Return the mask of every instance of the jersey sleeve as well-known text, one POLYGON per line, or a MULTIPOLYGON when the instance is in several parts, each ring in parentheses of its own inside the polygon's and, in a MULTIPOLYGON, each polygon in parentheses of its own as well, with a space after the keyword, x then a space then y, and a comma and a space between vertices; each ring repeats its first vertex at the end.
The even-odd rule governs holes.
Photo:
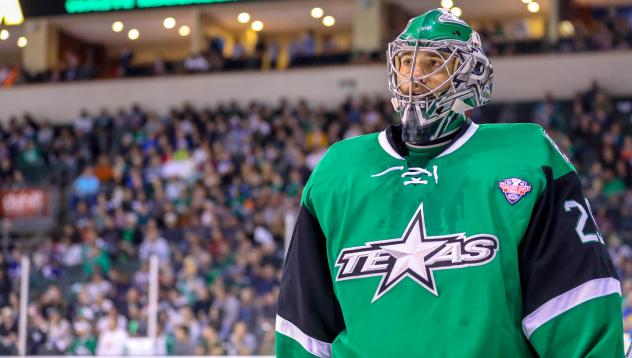
POLYGON ((314 178, 314 172, 304 191, 302 202, 286 257, 281 282, 276 321, 276 357, 331 357, 331 343, 345 327, 340 306, 335 295, 327 258, 325 236, 310 204, 309 189, 314 178))
POLYGON ((551 160, 542 168, 546 181, 546 185, 534 207, 529 225, 519 247, 519 261, 523 302, 522 328, 525 335, 540 357, 624 357, 624 352, 620 284, 603 240, 592 215, 589 203, 583 194, 579 178, 573 167, 554 144, 550 140, 551 160))

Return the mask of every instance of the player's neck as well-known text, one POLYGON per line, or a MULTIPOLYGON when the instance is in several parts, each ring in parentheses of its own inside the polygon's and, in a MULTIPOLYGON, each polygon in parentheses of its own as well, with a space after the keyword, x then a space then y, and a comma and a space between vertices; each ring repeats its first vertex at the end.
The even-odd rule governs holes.
POLYGON ((392 125, 387 128, 385 132, 386 136, 385 137, 393 150, 402 157, 424 157, 431 159, 449 147, 463 135, 470 126, 473 123, 463 115, 463 120, 458 122, 461 125, 455 125, 448 135, 438 139, 424 143, 416 143, 414 146, 404 142, 402 136, 402 125, 392 125))
MULTIPOLYGON (((402 134, 402 140, 409 151, 424 152, 434 152, 438 148, 444 147, 454 139, 466 123, 468 118, 464 115, 451 112, 446 118, 419 129, 420 133, 416 142, 409 142, 402 134)), ((402 130, 406 130, 403 126, 402 130)))
POLYGON ((461 122, 460 126, 455 127, 451 132, 439 138, 423 143, 417 143, 413 144, 405 142, 404 143, 409 152, 414 153, 437 153, 441 151, 447 147, 458 136, 466 122, 465 118, 464 120, 458 120, 461 122))
POLYGON ((437 142, 421 145, 413 145, 405 142, 407 149, 411 152, 432 152, 439 151, 446 147, 452 140, 452 136, 441 139, 443 140, 437 142))
POLYGON ((420 167, 426 167, 429 161, 438 155, 451 145, 454 141, 458 139, 469 122, 468 122, 464 115, 458 119, 459 125, 454 127, 453 131, 442 137, 426 143, 417 144, 413 145, 414 144, 405 143, 408 153, 406 157, 409 167, 413 166, 420 167))
POLYGON ((427 163, 445 149, 452 142, 449 139, 435 144, 424 146, 415 146, 406 144, 408 151, 408 155, 405 157, 407 161, 409 167, 426 167, 427 163))

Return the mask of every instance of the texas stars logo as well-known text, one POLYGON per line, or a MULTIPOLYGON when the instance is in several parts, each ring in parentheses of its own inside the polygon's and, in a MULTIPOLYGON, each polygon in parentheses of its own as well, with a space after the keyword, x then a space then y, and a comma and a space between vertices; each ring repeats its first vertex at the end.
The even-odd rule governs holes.
POLYGON ((498 240, 494 235, 482 234, 466 237, 465 233, 461 233, 439 236, 428 236, 425 229, 423 206, 423 202, 411 219, 401 238, 370 242, 362 246, 343 249, 334 265, 340 268, 335 280, 339 281, 376 276, 383 276, 371 302, 374 302, 404 279, 408 277, 435 295, 439 295, 437 289, 433 272, 439 270, 459 268, 482 265, 488 263, 495 257, 499 244, 498 240))

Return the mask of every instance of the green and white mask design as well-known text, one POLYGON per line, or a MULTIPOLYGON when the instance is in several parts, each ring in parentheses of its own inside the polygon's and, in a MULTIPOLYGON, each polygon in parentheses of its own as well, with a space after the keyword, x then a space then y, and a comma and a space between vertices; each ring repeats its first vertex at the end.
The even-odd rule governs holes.
POLYGON ((388 46, 387 57, 389 88, 392 98, 392 104, 401 117, 403 127, 402 134, 404 142, 413 146, 421 146, 437 142, 459 129, 465 120, 464 111, 490 103, 492 87, 492 65, 483 52, 480 39, 477 33, 463 21, 445 9, 435 9, 410 20, 402 33, 388 46))

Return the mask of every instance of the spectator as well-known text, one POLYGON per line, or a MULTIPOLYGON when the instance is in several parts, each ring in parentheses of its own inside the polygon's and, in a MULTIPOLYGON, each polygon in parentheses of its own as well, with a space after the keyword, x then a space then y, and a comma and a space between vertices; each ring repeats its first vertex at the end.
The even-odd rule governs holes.
POLYGON ((339 50, 336 40, 331 34, 328 34, 324 37, 323 42, 323 52, 322 50, 323 55, 331 55, 336 54, 339 50))
POLYGON ((10 72, 10 67, 6 66, 2 66, 1 68, 0 66, 0 86, 3 86, 5 81, 6 81, 9 76, 10 72))
POLYGON ((24 147, 20 153, 20 157, 18 162, 18 166, 22 169, 26 169, 40 167, 43 163, 43 159, 41 154, 34 142, 29 140, 24 147))
POLYGON ((0 307, 5 307, 9 305, 9 294, 11 293, 13 285, 11 280, 7 273, 7 269, 5 263, 0 262, 0 307))
POLYGON ((195 346, 192 342, 189 333, 189 329, 184 325, 180 325, 175 328, 175 339, 173 353, 172 355, 185 355, 189 356, 195 354, 195 346))
POLYGON ((37 138, 37 144, 47 151, 51 149, 51 145, 53 141, 54 137, 54 130, 50 124, 48 120, 44 120, 41 126, 38 130, 36 140, 37 138))
POLYGON ((76 336, 68 352, 73 355, 85 356, 94 355, 96 350, 96 341, 91 332, 92 328, 90 324, 87 320, 83 319, 74 323, 74 329, 76 336))
POLYGON ((71 345, 73 337, 72 336, 71 326, 66 318, 62 317, 61 312, 54 308, 51 308, 48 313, 49 323, 47 333, 47 338, 46 347, 50 355, 58 355, 65 354, 71 345))
POLYGON ((242 321, 238 321, 235 325, 229 339, 228 344, 227 353, 233 355, 250 355, 254 354, 257 347, 255 336, 248 332, 247 325, 242 321))
POLYGON ((313 30, 307 30, 304 35, 302 39, 301 44, 300 55, 304 57, 314 57, 316 54, 316 43, 315 34, 313 30))
POLYGON ((74 185, 74 191, 76 195, 80 198, 91 198, 95 199, 100 187, 100 183, 99 178, 94 175, 93 168, 88 166, 83 170, 82 174, 75 180, 74 185))
POLYGON ((113 179, 113 169, 110 163, 108 156, 104 155, 100 155, 98 159, 97 164, 94 169, 94 174, 97 178, 100 183, 107 183, 113 179))
POLYGON ((242 43, 238 41, 236 41, 233 46, 233 50, 232 57, 233 60, 244 60, 246 56, 246 50, 242 43))
POLYGON ((85 134, 89 133, 92 129, 93 125, 93 119, 86 110, 82 110, 80 116, 74 121, 73 125, 74 129, 77 134, 85 134))
POLYGON ((4 307, 1 311, 0 334, 0 353, 3 355, 17 355, 18 331, 17 323, 14 316, 13 310, 9 307, 4 307))
POLYGON ((139 255, 142 260, 148 260, 151 255, 156 255, 161 262, 168 262, 170 255, 170 249, 167 242, 164 238, 160 236, 160 233, 156 226, 155 222, 150 223, 148 226, 145 234, 145 238, 139 249, 139 255))
POLYGON ((96 351, 96 355, 103 356, 112 356, 117 355, 119 356, 124 355, 128 336, 127 332, 123 329, 119 327, 117 317, 109 317, 107 323, 107 329, 100 332, 96 351))
POLYGON ((278 67, 279 50, 279 46, 275 41, 271 41, 267 43, 267 54, 270 68, 273 69, 277 69, 278 67))
POLYGON ((166 74, 167 70, 166 69, 166 63, 163 57, 159 56, 157 56, 153 64, 153 75, 158 76, 166 74))
POLYGON ((202 333, 201 342, 195 352, 200 355, 225 355, 226 353, 220 340, 215 329, 208 326, 203 328, 202 333))
POLYGON ((127 48, 126 48, 124 49, 123 49, 120 55, 120 57, 119 76, 124 77, 128 77, 131 73, 131 63, 133 59, 134 55, 131 49, 127 48))
POLYGON ((94 270, 90 282, 84 286, 89 297, 92 302, 99 296, 104 297, 108 296, 111 291, 112 287, 111 283, 103 278, 102 273, 98 270, 94 270))
POLYGON ((31 305, 29 308, 28 328, 27 345, 27 354, 30 355, 46 354, 47 350, 45 345, 47 341, 48 324, 44 318, 38 313, 35 305, 31 305))
POLYGON ((153 354, 156 356, 166 356, 168 352, 167 351, 167 345, 168 345, 167 341, 168 339, 165 333, 165 329, 163 324, 159 323, 157 328, 157 332, 156 339, 154 343, 154 347, 153 354))
POLYGON ((188 72, 192 73, 197 72, 206 72, 210 69, 210 65, 207 59, 199 53, 196 53, 189 57, 185 61, 185 68, 188 72))

